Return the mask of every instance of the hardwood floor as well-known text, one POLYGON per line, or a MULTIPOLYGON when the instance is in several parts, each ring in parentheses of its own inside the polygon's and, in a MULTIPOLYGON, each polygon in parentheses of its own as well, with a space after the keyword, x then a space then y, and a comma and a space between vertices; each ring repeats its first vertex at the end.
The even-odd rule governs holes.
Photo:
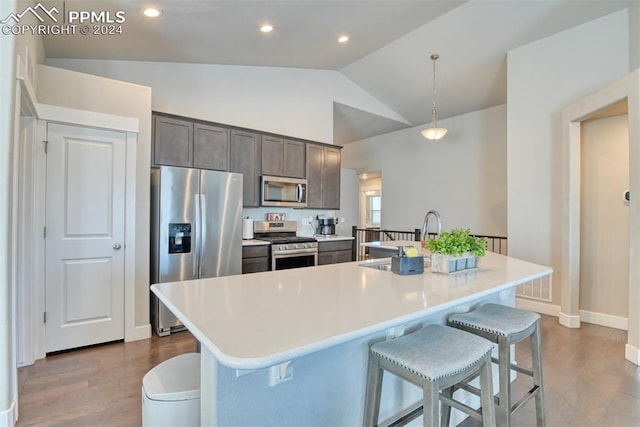
POLYGON ((113 343, 54 355, 38 361, 33 365, 19 369, 19 418, 17 426, 141 426, 141 380, 148 370, 159 363, 176 355, 196 350, 196 342, 189 332, 181 332, 161 339, 154 335, 152 339, 128 343, 113 343))
MULTIPOLYGON (((151 339, 132 343, 116 343, 51 356, 31 366, 19 369, 20 415, 18 426, 139 426, 141 422, 141 380, 145 373, 155 365, 175 355, 196 350, 195 341, 189 333, 185 332, 160 339, 155 336, 151 339)), ((543 354, 547 427, 640 427, 640 368, 623 359, 627 332, 586 324, 580 329, 568 329, 559 325, 555 317, 543 316, 543 354)), ((532 400, 514 416, 514 426, 535 426, 534 404, 532 400)), ((528 342, 516 345, 516 357, 519 363, 529 366, 528 342)), ((467 427, 480 425, 472 420, 467 420, 460 426, 467 427)), ((517 379, 514 390, 525 389, 522 380, 517 379)))
MULTIPOLYGON (((627 332, 584 323, 580 329, 570 329, 560 326, 556 317, 542 316, 542 332, 543 373, 546 413, 546 425, 552 427, 640 427, 640 368, 624 359, 627 332)), ((535 426, 535 404, 532 399, 512 417, 514 426, 535 426)), ((516 345, 516 359, 519 364, 530 366, 529 341, 525 341, 516 345)), ((525 376, 520 375, 516 381, 513 390, 518 394, 526 391, 531 382, 525 380, 525 376)), ((468 418, 460 427, 468 427, 482 425, 468 418)))

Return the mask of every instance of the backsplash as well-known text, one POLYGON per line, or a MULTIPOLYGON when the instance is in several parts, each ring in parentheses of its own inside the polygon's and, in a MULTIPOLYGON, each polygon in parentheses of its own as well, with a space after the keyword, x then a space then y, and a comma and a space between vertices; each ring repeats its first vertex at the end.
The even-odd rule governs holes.
MULTIPOLYGON (((258 208, 243 208, 243 218, 249 217, 255 221, 263 221, 267 219, 267 213, 285 213, 285 220, 297 220, 298 236, 313 236, 315 232, 310 221, 316 217, 316 215, 320 217, 333 217, 337 215, 339 211, 327 210, 320 210, 298 209, 289 208, 267 207, 262 207, 258 208)), ((338 231, 338 234, 345 234, 338 231)))

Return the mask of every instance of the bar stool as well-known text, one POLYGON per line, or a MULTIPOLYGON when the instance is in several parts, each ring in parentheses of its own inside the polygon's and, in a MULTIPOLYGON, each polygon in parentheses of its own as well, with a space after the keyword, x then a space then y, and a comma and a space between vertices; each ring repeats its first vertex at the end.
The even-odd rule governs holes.
MULTIPOLYGON (((533 397, 535 397, 537 426, 541 427, 545 425, 540 333, 540 315, 533 312, 491 303, 487 303, 472 311, 467 313, 453 315, 448 318, 449 323, 456 328, 472 333, 498 344, 498 359, 491 359, 499 366, 499 392, 496 399, 497 411, 497 417, 501 426, 510 426, 511 415, 533 397), (512 369, 518 372, 531 376, 533 380, 533 387, 522 398, 512 405, 510 373, 512 369), (527 369, 511 363, 511 345, 530 337, 532 369, 527 369)), ((477 390, 467 384, 460 387, 479 394, 477 390)))
MULTIPOLYGON (((484 426, 495 426, 495 411, 494 407, 491 368, 491 351, 493 346, 489 341, 456 329, 440 325, 429 325, 416 332, 394 339, 374 344, 370 348, 368 373, 363 423, 365 427, 374 426, 378 424, 383 375, 384 370, 392 373, 423 388, 423 426, 437 426, 440 422, 440 400, 444 408, 452 406, 483 422, 484 426), (482 410, 476 410, 452 398, 452 386, 473 375, 480 375, 482 410)), ((448 425, 450 409, 443 412, 442 425, 448 425)), ((407 414, 406 410, 399 416, 393 422, 403 419, 407 414)))

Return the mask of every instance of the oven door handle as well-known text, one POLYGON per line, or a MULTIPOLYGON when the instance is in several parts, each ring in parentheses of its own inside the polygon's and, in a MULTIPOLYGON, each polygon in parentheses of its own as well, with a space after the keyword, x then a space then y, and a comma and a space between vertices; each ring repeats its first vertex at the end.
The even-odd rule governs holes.
POLYGON ((285 250, 274 252, 272 252, 273 257, 277 258, 278 257, 289 257, 303 255, 312 254, 317 253, 317 248, 308 248, 306 249, 295 249, 285 250))

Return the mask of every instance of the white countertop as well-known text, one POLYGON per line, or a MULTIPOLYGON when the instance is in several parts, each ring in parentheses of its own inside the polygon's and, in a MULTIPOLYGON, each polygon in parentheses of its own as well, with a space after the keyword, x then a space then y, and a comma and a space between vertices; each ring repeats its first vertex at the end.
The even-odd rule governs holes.
POLYGON ((345 236, 331 235, 327 236, 321 235, 314 235, 314 238, 319 242, 330 241, 334 241, 353 240, 353 236, 345 236))
POLYGON ((364 242, 359 245, 367 247, 372 247, 384 249, 397 249, 398 246, 412 246, 422 250, 420 241, 418 241, 393 240, 395 241, 378 241, 364 242))
POLYGON ((268 245, 271 243, 268 241, 253 239, 248 239, 244 240, 243 238, 242 243, 242 245, 245 246, 251 246, 264 245, 268 245))
MULTIPOLYGON (((364 262, 355 262, 153 285, 151 289, 220 363, 232 368, 245 369, 258 369, 296 358, 421 318, 427 315, 450 308, 485 295, 491 294, 552 273, 551 268, 491 253, 480 259, 479 269, 448 276, 429 272, 418 275, 401 276, 391 272, 359 266, 364 262)), ((364 263, 379 264, 382 260, 373 260, 364 263)))

